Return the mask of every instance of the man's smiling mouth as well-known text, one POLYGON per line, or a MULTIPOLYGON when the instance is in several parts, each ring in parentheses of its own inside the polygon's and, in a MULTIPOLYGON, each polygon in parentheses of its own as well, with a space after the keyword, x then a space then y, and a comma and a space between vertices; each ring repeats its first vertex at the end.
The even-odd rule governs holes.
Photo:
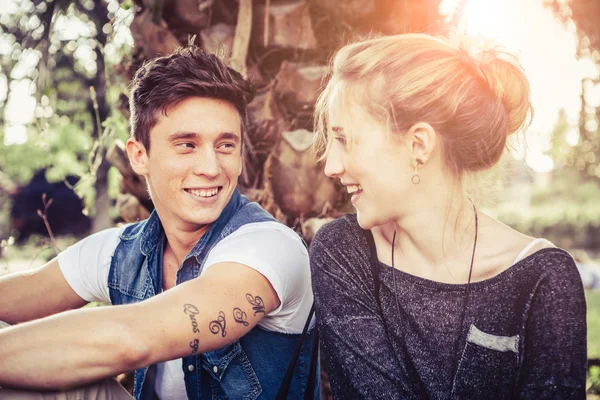
POLYGON ((218 187, 206 188, 196 188, 192 189, 192 188, 183 189, 187 192, 195 196, 200 197, 206 198, 213 197, 219 193, 222 189, 224 187, 220 186, 216 186, 218 187))

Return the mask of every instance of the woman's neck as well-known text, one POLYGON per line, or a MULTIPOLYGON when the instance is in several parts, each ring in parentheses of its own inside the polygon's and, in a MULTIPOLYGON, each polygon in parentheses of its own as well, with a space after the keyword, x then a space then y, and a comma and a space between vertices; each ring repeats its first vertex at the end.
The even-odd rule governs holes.
POLYGON ((418 203, 411 211, 404 214, 385 225, 375 228, 384 239, 384 244, 378 251, 381 260, 391 265, 391 259, 392 243, 395 231, 396 235, 394 242, 395 267, 420 276, 435 279, 440 276, 444 280, 461 282, 468 280, 468 272, 473 252, 475 233, 475 216, 474 207, 468 198, 461 195, 452 197, 438 196, 428 197, 432 201, 418 203))

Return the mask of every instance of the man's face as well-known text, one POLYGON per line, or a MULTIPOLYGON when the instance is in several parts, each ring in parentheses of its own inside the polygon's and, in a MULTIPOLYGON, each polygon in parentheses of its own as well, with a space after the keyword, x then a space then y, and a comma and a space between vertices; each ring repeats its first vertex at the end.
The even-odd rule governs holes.
POLYGON ((145 154, 145 175, 153 202, 164 226, 174 226, 177 230, 196 231, 215 221, 228 203, 236 187, 238 178, 242 171, 241 140, 241 121, 239 113, 232 103, 222 100, 200 97, 189 97, 168 110, 167 115, 159 114, 157 123, 150 131, 151 152, 145 154))

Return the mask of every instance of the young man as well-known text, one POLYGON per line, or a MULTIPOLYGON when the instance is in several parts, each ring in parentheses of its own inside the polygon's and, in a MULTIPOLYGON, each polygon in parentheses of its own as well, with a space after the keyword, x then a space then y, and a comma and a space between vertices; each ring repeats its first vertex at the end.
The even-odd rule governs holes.
MULTIPOLYGON (((149 219, 123 227, 104 230, 79 242, 36 271, 0 277, 0 319, 12 324, 31 321, 0 330, 0 386, 52 390, 88 384, 135 368, 134 398, 138 399, 177 399, 216 398, 273 399, 297 345, 312 304, 308 258, 305 246, 297 235, 235 189, 242 169, 242 146, 247 105, 254 95, 250 85, 235 71, 223 65, 214 55, 206 55, 193 46, 147 63, 135 75, 131 97, 131 137, 126 146, 133 170, 145 177, 155 209, 149 219), (94 300, 121 306, 69 311, 94 300)), ((304 342, 289 394, 295 399, 306 391, 312 336, 304 342)), ((318 380, 309 390, 319 394, 318 380)))

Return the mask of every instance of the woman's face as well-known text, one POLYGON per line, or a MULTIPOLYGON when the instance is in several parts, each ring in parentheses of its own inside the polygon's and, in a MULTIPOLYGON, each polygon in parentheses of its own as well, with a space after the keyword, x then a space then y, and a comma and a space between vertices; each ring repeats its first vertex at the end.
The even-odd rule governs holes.
POLYGON ((401 133, 390 133, 386 124, 376 119, 363 107, 353 102, 339 102, 333 101, 328 113, 329 136, 332 142, 326 155, 325 174, 330 177, 338 178, 352 196, 351 201, 357 211, 357 219, 363 230, 384 224, 399 217, 404 205, 411 202, 411 192, 414 188, 411 179, 414 170, 408 142, 399 137, 392 137, 401 133))

